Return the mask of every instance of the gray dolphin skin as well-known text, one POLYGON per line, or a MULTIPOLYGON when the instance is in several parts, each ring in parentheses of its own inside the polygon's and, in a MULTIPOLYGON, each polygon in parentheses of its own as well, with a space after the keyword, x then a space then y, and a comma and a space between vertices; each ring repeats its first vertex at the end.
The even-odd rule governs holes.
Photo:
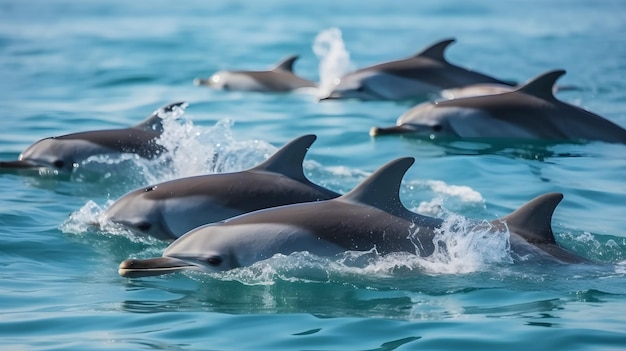
MULTIPOLYGON (((222 271, 250 265, 278 254, 290 254, 294 252, 305 251, 318 256, 331 256, 347 251, 368 251, 374 248, 381 255, 397 252, 405 252, 427 257, 434 253, 435 247, 433 240, 443 220, 414 214, 403 206, 399 197, 400 182, 405 173, 414 162, 414 158, 401 158, 390 162, 382 167, 347 194, 331 200, 282 206, 257 211, 194 229, 172 243, 164 252, 162 257, 149 259, 127 259, 120 264, 118 272, 125 277, 139 277, 165 274, 183 270, 194 270, 206 272, 222 271)), ((518 253, 521 260, 536 257, 557 262, 585 262, 581 258, 558 246, 554 238, 551 227, 551 219, 553 211, 562 198, 562 194, 546 194, 535 199, 504 218, 492 222, 495 229, 508 228, 511 234, 511 249, 518 253)))
POLYGON ((157 110, 142 122, 130 128, 80 132, 60 136, 45 138, 35 143, 22 152, 17 161, 0 161, 0 170, 46 168, 62 172, 70 172, 83 161, 91 156, 108 154, 133 153, 148 159, 156 157, 164 151, 163 147, 155 141, 163 132, 161 113, 171 112, 175 109, 184 109, 187 104, 183 102, 177 102, 165 106, 157 110))
POLYGON ((447 39, 436 43, 411 57, 405 59, 383 63, 360 69, 341 77, 329 95, 320 100, 337 99, 386 100, 421 99, 426 98, 431 94, 438 94, 441 90, 461 87, 472 84, 485 83, 512 86, 514 83, 499 80, 477 72, 451 64, 445 58, 445 49, 456 40, 447 39))
POLYGON ((370 131, 371 136, 406 133, 431 138, 478 138, 561 141, 602 141, 616 143, 626 143, 626 130, 614 123, 586 110, 558 100, 553 93, 556 80, 565 74, 565 70, 554 70, 538 76, 513 91, 499 94, 462 98, 431 103, 422 103, 412 108, 399 117, 395 126, 387 128, 373 127, 370 131))
POLYGON ((276 66, 269 70, 259 71, 231 71, 227 70, 215 72, 209 79, 194 79, 194 85, 206 86, 220 90, 256 91, 259 92, 287 92, 302 88, 317 88, 316 83, 300 77, 294 74, 293 69, 293 65, 299 56, 292 55, 276 64, 276 66))
POLYGON ((305 177, 303 170, 303 160, 310 146, 316 139, 316 135, 304 135, 289 142, 263 163, 251 169, 240 172, 214 174, 177 179, 133 191, 123 196, 112 204, 105 212, 104 218, 112 222, 121 224, 138 234, 151 236, 163 240, 174 240, 190 230, 202 225, 219 221, 245 213, 266 208, 289 204, 330 199, 340 195, 313 183, 305 177))

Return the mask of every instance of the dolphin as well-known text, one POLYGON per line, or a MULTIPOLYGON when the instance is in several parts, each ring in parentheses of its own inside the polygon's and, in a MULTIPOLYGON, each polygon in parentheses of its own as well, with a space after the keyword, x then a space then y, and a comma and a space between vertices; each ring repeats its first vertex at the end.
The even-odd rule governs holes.
POLYGON ((564 74, 565 70, 555 70, 540 75, 513 91, 499 94, 462 98, 436 102, 419 104, 406 112, 398 118, 396 126, 387 128, 374 127, 369 131, 372 136, 389 134, 406 133, 428 137, 432 139, 446 137, 459 138, 529 139, 555 141, 602 141, 616 143, 626 143, 626 130, 614 123, 586 110, 561 101, 554 96, 553 91, 556 80, 564 74))
POLYGON ((177 179, 133 191, 123 196, 112 204, 104 213, 105 219, 125 226, 138 234, 151 236, 163 240, 172 240, 201 225, 219 221, 238 215, 256 210, 294 203, 323 200, 338 197, 339 194, 312 183, 304 175, 302 164, 308 149, 316 139, 316 135, 305 135, 291 141, 264 162, 251 169, 241 172, 214 174, 177 179))
MULTIPOLYGON (((143 259, 127 259, 119 265, 119 274, 126 277, 137 277, 159 275, 184 270, 194 270, 206 272, 222 271, 250 265, 278 254, 289 254, 300 251, 306 251, 319 256, 332 256, 347 251, 368 251, 374 249, 381 255, 397 252, 416 254, 424 257, 432 255, 435 251, 434 237, 444 221, 414 213, 403 207, 399 197, 400 182, 406 171, 414 163, 414 158, 401 158, 390 162, 375 172, 350 192, 334 199, 314 202, 281 206, 257 211, 231 218, 222 222, 202 226, 187 233, 172 243, 159 258, 143 259)), ((563 262, 583 262, 584 259, 558 246, 551 229, 551 215, 563 196, 557 193, 540 196, 502 219, 493 221, 492 230, 507 228, 511 234, 511 249, 518 253, 521 260, 536 256, 550 261, 563 262)))
POLYGON ((424 98, 431 94, 436 94, 445 89, 456 88, 472 84, 485 83, 511 86, 515 83, 504 81, 448 63, 444 55, 445 49, 456 40, 448 39, 436 43, 409 58, 382 63, 361 69, 347 74, 337 80, 336 85, 326 98, 325 96, 320 100, 354 98, 364 100, 395 100, 424 98))
POLYGON ((91 156, 118 153, 134 153, 141 157, 149 159, 155 158, 163 152, 164 148, 155 141, 162 134, 163 128, 161 114, 171 112, 177 109, 183 109, 188 105, 184 102, 177 102, 165 106, 157 110, 142 122, 129 128, 80 132, 42 139, 30 146, 18 156, 18 160, 12 161, 0 161, 0 169, 27 169, 46 168, 63 172, 70 172, 83 161, 91 156))
POLYGON ((301 88, 317 88, 316 83, 300 77, 294 74, 293 69, 293 65, 299 55, 292 55, 276 64, 272 69, 263 71, 219 71, 215 73, 208 79, 201 79, 197 78, 193 81, 195 85, 206 86, 220 90, 234 90, 247 91, 270 92, 286 92, 301 88))

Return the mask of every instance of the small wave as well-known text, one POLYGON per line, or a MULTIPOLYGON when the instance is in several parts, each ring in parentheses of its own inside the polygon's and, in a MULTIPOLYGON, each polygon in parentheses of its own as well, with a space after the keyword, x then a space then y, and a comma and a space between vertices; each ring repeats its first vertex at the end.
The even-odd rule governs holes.
POLYGON ((594 234, 585 231, 581 233, 567 232, 558 234, 557 241, 561 242, 566 247, 593 261, 620 264, 617 262, 622 262, 626 257, 626 238, 607 235, 594 234))

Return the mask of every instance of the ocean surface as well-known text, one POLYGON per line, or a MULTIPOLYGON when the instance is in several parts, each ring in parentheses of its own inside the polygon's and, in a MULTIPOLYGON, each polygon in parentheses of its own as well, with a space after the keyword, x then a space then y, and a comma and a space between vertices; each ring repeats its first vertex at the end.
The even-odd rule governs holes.
POLYGON ((168 120, 162 143, 171 149, 168 165, 129 157, 99 157, 87 160, 70 175, 0 173, 0 349, 5 350, 516 350, 623 350, 626 346, 626 145, 603 143, 512 143, 508 141, 445 141, 395 137, 373 138, 367 134, 371 126, 388 126, 416 102, 317 101, 315 93, 264 93, 221 91, 195 86, 192 81, 222 69, 266 69, 290 54, 300 54, 294 72, 308 79, 329 81, 336 72, 409 56, 440 39, 457 38, 447 52, 450 62, 504 79, 522 82, 548 70, 562 68, 568 72, 558 83, 573 88, 557 93, 558 98, 590 110, 626 128, 626 2, 620 0, 436 1, 161 1, 0 0, 0 160, 14 159, 28 146, 41 138, 81 131, 125 127, 135 124, 163 105, 179 100, 190 103, 184 114, 168 120), (392 158, 416 157, 401 186, 401 200, 411 210, 445 219, 448 225, 439 238, 449 247, 448 253, 425 259, 399 254, 352 264, 359 257, 322 258, 303 253, 275 257, 246 268, 215 274, 183 273, 128 280, 116 272, 123 259, 160 256, 167 244, 123 233, 98 230, 90 226, 117 197, 140 186, 191 175, 240 170, 254 166, 291 139, 310 132, 318 135, 305 160, 306 175, 313 181, 343 194, 392 158), (554 213, 553 226, 558 243, 595 262, 575 265, 511 264, 507 235, 489 236, 463 230, 468 219, 491 220, 504 216, 536 196, 549 192, 562 192, 565 197, 554 213))

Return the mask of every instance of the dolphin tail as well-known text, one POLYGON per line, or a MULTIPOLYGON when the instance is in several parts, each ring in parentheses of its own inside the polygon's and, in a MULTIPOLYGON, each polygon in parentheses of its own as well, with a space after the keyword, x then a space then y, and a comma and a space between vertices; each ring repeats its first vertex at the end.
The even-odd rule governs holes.
POLYGON ((386 127, 387 128, 381 127, 372 127, 369 132, 369 135, 373 137, 378 136, 396 134, 410 133, 415 131, 411 128, 407 126, 401 125, 400 126, 386 127))

